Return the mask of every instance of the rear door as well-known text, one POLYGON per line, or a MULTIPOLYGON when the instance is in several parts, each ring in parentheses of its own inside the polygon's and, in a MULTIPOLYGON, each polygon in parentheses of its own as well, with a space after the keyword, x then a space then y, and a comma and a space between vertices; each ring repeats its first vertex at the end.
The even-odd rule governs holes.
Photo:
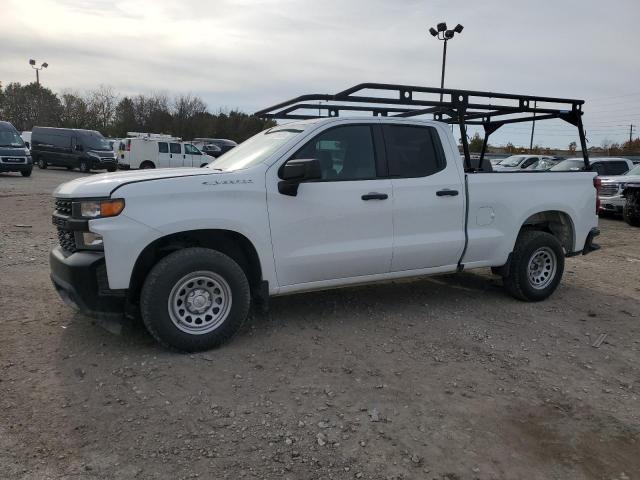
MULTIPOLYGON (((390 267, 393 237, 391 180, 380 177, 380 167, 374 146, 373 127, 368 124, 348 124, 329 128, 315 136, 288 159, 317 158, 321 163, 322 179, 300 184, 296 197, 278 192, 279 170, 285 162, 273 165, 267 175, 267 201, 278 283, 283 286, 387 273, 390 267)), ((380 146, 382 141, 378 134, 380 146)))
POLYGON ((393 189, 393 218, 394 240, 391 271, 402 271, 452 265, 457 263, 464 246, 464 189, 457 166, 448 164, 436 127, 398 124, 387 124, 383 127, 388 167, 393 189))
POLYGON ((184 154, 182 144, 178 143, 171 142, 169 145, 169 159, 170 165, 168 166, 175 167, 182 167, 184 164, 184 154))
POLYGON ((158 147, 158 159, 159 167, 167 167, 171 166, 171 162, 169 150, 169 142, 157 142, 158 147))

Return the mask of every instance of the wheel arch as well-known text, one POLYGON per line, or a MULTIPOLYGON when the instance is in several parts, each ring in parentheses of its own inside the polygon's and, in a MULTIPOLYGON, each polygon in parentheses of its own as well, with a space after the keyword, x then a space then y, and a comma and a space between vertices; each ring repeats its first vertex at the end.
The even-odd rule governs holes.
POLYGON ((145 247, 137 257, 131 276, 129 287, 129 298, 134 301, 138 299, 145 279, 149 272, 158 261, 173 252, 184 248, 195 247, 211 248, 225 254, 238 263, 245 273, 252 290, 258 291, 263 278, 262 266, 256 248, 250 240, 242 234, 231 230, 219 229, 200 229, 178 232, 166 235, 155 240, 145 247))
POLYGON ((576 242, 574 222, 569 214, 563 211, 557 210, 547 210, 532 214, 523 222, 520 231, 527 230, 536 230, 545 231, 555 236, 560 242, 565 250, 565 253, 572 253, 576 242))

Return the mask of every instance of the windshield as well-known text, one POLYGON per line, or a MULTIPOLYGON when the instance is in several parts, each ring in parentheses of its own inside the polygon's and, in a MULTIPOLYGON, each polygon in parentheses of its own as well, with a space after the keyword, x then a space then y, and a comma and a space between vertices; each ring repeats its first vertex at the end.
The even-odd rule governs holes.
POLYGON ((637 165, 630 170, 628 171, 626 175, 634 176, 636 175, 640 176, 640 165, 637 165))
POLYGON ((512 156, 505 159, 501 162, 500 161, 500 166, 513 167, 520 165, 525 158, 524 156, 512 156))
POLYGON ((0 129, 0 147, 11 147, 22 148, 25 146, 23 141, 17 132, 12 130, 6 129, 0 129))
POLYGON ((209 164, 208 168, 225 171, 232 171, 252 167, 262 162, 279 147, 292 138, 304 131, 305 125, 295 124, 287 124, 289 125, 277 126, 257 134, 221 156, 214 162, 209 164))
POLYGON ((85 147, 89 150, 107 151, 112 150, 110 142, 106 139, 98 134, 90 134, 92 135, 83 136, 82 141, 85 147))
POLYGON ((565 160, 559 163, 550 169, 552 171, 580 171, 584 169, 584 161, 580 159, 568 159, 570 160, 565 160))

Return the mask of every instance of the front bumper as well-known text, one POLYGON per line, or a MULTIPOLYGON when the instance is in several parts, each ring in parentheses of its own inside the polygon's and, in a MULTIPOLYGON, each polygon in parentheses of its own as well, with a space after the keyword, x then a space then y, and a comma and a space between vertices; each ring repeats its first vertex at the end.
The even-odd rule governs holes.
POLYGON ((81 251, 66 255, 59 245, 50 251, 50 261, 51 279, 56 290, 64 302, 83 313, 96 317, 113 316, 120 316, 124 313, 126 302, 126 290, 110 290, 108 286, 105 261, 103 252, 81 251))
POLYGON ((19 172, 32 170, 33 164, 31 160, 28 160, 24 163, 16 163, 10 162, 0 161, 0 172, 19 172))
POLYGON ((620 195, 615 196, 607 197, 600 197, 600 210, 605 212, 622 213, 625 203, 625 199, 620 195))

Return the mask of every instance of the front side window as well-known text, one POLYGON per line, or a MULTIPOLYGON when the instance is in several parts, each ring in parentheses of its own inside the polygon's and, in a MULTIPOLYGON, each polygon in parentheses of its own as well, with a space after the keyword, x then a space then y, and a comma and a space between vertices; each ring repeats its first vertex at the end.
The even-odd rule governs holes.
POLYGON ((389 172, 390 177, 424 177, 441 171, 445 166, 444 153, 436 130, 431 127, 400 125, 385 125, 383 130, 384 134, 389 172))
POLYGON ((181 152, 181 145, 177 143, 170 143, 170 153, 173 154, 180 154, 181 152))
POLYGON ((371 128, 363 125, 354 125, 332 128, 323 132, 310 141, 291 158, 294 159, 319 159, 323 180, 356 180, 371 179, 376 177, 376 170, 375 153, 371 128))
POLYGON ((185 149, 185 153, 188 154, 197 155, 201 155, 201 153, 197 148, 190 144, 186 144, 184 145, 185 149))
POLYGON ((158 145, 159 153, 168 153, 168 144, 165 142, 158 142, 158 145))

